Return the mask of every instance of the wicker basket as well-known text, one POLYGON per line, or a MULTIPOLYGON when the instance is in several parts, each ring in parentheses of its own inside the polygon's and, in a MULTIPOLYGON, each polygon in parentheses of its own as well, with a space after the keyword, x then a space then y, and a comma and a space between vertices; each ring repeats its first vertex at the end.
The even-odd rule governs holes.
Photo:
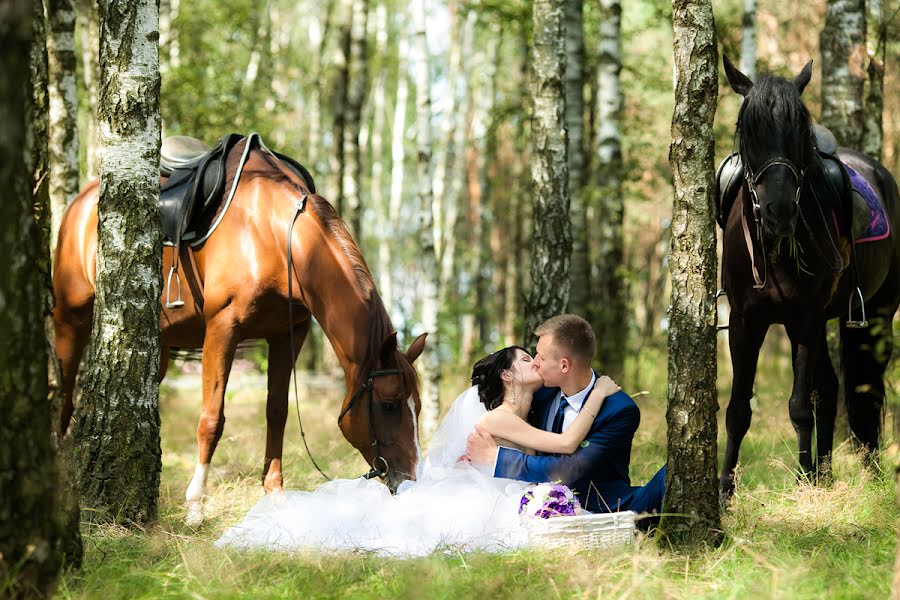
POLYGON ((634 512, 630 511, 608 513, 588 513, 576 516, 564 516, 545 519, 537 518, 525 520, 525 524, 531 545, 546 548, 557 548, 569 545, 592 549, 632 545, 635 536, 634 512))

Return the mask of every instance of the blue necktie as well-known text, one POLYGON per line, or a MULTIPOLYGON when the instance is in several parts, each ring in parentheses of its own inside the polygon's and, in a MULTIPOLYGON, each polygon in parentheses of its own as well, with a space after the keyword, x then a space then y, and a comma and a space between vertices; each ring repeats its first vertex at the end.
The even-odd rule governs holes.
POLYGON ((562 433, 562 429, 565 411, 568 404, 567 398, 563 395, 560 396, 560 401, 557 412, 553 421, 552 432, 558 434, 562 433))

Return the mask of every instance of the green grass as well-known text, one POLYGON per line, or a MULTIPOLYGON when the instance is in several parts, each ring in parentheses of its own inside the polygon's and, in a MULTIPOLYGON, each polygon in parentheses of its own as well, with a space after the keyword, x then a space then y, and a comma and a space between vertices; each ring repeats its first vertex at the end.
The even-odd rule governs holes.
MULTIPOLYGON (((688 557, 660 551, 651 540, 639 537, 634 548, 626 551, 533 551, 494 555, 434 556, 417 560, 392 560, 364 554, 321 556, 311 553, 275 553, 215 549, 212 544, 228 526, 238 521, 262 495, 260 480, 264 446, 265 392, 245 374, 235 373, 226 402, 227 425, 214 460, 206 509, 208 520, 197 530, 184 525, 183 496, 195 463, 195 430, 200 400, 199 390, 164 387, 162 397, 163 466, 159 524, 142 532, 111 526, 84 526, 85 561, 81 572, 68 574, 62 581, 57 596, 67 598, 519 598, 528 595, 550 598, 884 598, 890 593, 898 512, 894 500, 893 468, 897 446, 887 443, 881 474, 865 471, 847 443, 839 446, 834 459, 835 483, 826 488, 797 483, 794 473, 796 441, 786 413, 791 373, 782 360, 764 358, 761 363, 753 425, 742 447, 739 487, 730 509, 722 516, 726 542, 719 548, 688 557)), ((642 409, 642 425, 636 437, 632 465, 632 479, 643 483, 661 466, 665 455, 665 355, 647 348, 629 369, 636 384, 623 386, 630 392, 647 391, 636 398, 642 409)), ((340 394, 325 377, 302 385, 301 408, 311 448, 326 471, 335 476, 354 477, 366 470, 363 461, 340 436, 333 422, 340 394)), ((292 402, 286 437, 285 472, 287 489, 313 489, 321 480, 303 453, 292 402)), ((731 380, 726 365, 720 366, 720 451, 724 441, 724 408, 731 380)), ((444 398, 453 399, 463 384, 462 377, 445 382, 444 398)))

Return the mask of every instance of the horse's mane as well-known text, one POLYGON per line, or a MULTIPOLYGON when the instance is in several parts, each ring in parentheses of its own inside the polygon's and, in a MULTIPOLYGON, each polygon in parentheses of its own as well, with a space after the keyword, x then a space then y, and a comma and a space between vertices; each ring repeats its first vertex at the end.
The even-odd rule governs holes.
POLYGON ((742 104, 738 118, 738 132, 746 147, 763 151, 780 141, 785 143, 790 154, 789 158, 798 164, 803 165, 808 161, 812 146, 810 134, 811 118, 794 83, 782 77, 763 75, 754 85, 742 104))
MULTIPOLYGON (((386 340, 392 337, 395 332, 389 316, 377 291, 375 283, 367 264, 346 224, 327 200, 310 192, 301 178, 290 175, 288 169, 275 157, 266 151, 254 150, 267 167, 262 170, 245 170, 244 175, 249 178, 263 176, 268 180, 278 183, 287 184, 300 194, 307 194, 307 209, 315 213, 324 230, 336 243, 350 264, 357 290, 370 309, 370 317, 367 321, 368 327, 365 337, 365 352, 357 375, 356 388, 364 384, 369 372, 374 370, 386 340)), ((401 371, 405 386, 416 385, 416 372, 407 361, 403 360, 397 366, 401 371)), ((240 155, 244 142, 238 142, 229 158, 240 155)), ((229 165, 229 176, 226 182, 226 190, 231 184, 235 166, 229 165)))

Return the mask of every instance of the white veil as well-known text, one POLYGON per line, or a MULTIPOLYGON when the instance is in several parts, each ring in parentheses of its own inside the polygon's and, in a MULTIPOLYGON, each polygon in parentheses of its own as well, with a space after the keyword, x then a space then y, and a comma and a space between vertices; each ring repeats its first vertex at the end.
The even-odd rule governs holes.
POLYGON ((468 434, 474 432, 474 426, 487 411, 485 406, 479 399, 477 386, 472 386, 459 395, 444 418, 431 440, 424 460, 420 464, 416 474, 418 479, 437 476, 446 469, 452 469, 456 464, 459 457, 465 454, 468 434))

